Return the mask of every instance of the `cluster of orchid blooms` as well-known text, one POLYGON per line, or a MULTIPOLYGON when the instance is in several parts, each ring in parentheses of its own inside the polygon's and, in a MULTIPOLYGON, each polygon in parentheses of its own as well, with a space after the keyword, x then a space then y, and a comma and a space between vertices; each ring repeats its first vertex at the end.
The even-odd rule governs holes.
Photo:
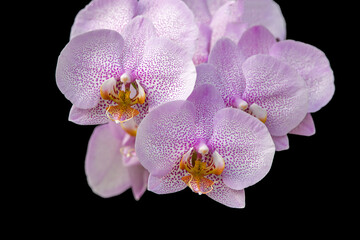
POLYGON ((277 3, 270 0, 93 0, 78 13, 72 26, 70 40, 60 54, 56 71, 56 81, 60 90, 73 105, 70 111, 69 120, 82 125, 102 124, 95 128, 89 142, 85 165, 88 182, 94 192, 104 198, 118 195, 131 188, 137 201, 147 189, 158 194, 174 193, 189 187, 193 192, 206 195, 216 201, 230 207, 241 208, 245 206, 244 189, 258 182, 269 172, 275 152, 289 149, 288 133, 309 136, 316 133, 311 113, 318 111, 330 101, 334 92, 334 76, 328 60, 323 52, 315 47, 298 41, 286 40, 285 20, 277 3))

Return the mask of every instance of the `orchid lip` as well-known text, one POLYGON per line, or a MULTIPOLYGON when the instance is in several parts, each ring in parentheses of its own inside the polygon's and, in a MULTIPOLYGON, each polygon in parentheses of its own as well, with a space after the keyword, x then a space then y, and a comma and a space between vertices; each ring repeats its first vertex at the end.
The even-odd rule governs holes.
POLYGON ((180 162, 179 167, 180 169, 185 170, 190 174, 181 178, 191 190, 196 193, 200 195, 210 193, 213 189, 213 185, 215 182, 205 177, 210 174, 221 175, 221 174, 225 167, 225 163, 223 159, 217 151, 214 151, 212 154, 208 153, 209 149, 206 144, 202 144, 199 148, 201 150, 208 150, 206 154, 198 153, 194 148, 190 148, 189 151, 184 154, 180 162))
POLYGON ((113 77, 106 80, 101 86, 100 90, 100 94, 103 99, 107 101, 108 106, 106 109, 106 114, 108 118, 116 123, 121 124, 130 120, 136 116, 140 113, 137 109, 131 107, 136 104, 141 104, 145 103, 146 95, 145 91, 138 80, 134 80, 129 73, 125 72, 118 78, 113 77), (131 85, 136 92, 135 96, 131 97, 132 92, 131 85))

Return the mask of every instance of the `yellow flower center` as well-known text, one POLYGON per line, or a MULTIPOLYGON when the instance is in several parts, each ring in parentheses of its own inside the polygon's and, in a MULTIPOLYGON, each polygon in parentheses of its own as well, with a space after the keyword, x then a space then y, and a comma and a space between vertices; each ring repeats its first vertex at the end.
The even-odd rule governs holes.
POLYGON ((211 156, 210 161, 205 161, 205 155, 198 153, 191 148, 187 153, 183 155, 179 165, 180 169, 185 170, 191 174, 183 177, 182 179, 192 191, 199 194, 199 195, 203 194, 207 194, 213 190, 213 185, 215 182, 205 177, 206 176, 211 174, 220 175, 225 167, 225 163, 222 157, 215 151, 211 156))
POLYGON ((100 92, 102 99, 110 101, 109 105, 106 109, 106 113, 108 118, 117 123, 123 123, 130 120, 135 116, 139 114, 138 110, 132 107, 133 105, 138 104, 143 104, 145 101, 146 95, 144 90, 138 81, 131 81, 131 77, 128 73, 124 73, 119 79, 111 78, 107 80, 101 85, 100 92), (131 98, 131 92, 130 87, 132 86, 136 91, 135 96, 131 98))

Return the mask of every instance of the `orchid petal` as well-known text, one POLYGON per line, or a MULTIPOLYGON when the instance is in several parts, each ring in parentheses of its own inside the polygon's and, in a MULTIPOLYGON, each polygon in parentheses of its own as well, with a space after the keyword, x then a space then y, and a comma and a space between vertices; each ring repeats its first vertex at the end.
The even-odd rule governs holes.
POLYGON ((107 116, 106 115, 106 109, 107 105, 104 100, 101 100, 99 104, 95 107, 90 109, 85 109, 79 108, 74 105, 72 107, 70 111, 69 117, 69 121, 71 121, 77 124, 82 125, 92 125, 103 124, 109 122, 109 120, 107 116))
POLYGON ((286 36, 286 24, 280 8, 278 4, 271 0, 244 0, 244 8, 243 13, 241 17, 241 22, 248 24, 248 28, 257 25, 262 25, 269 29, 272 34, 277 38, 281 40, 284 40, 286 36))
POLYGON ((158 37, 156 30, 149 19, 139 16, 138 16, 131 20, 131 21, 124 29, 122 35, 124 38, 124 49, 122 53, 122 56, 125 70, 132 70, 136 68, 139 64, 142 59, 145 45, 149 39, 158 37))
POLYGON ((210 43, 212 31, 207 25, 203 24, 202 23, 199 27, 199 36, 196 42, 196 48, 195 53, 193 57, 193 61, 195 65, 199 65, 199 64, 207 62, 210 50, 210 43))
POLYGON ((146 190, 149 176, 149 173, 144 169, 140 163, 135 164, 137 165, 129 166, 128 169, 128 174, 131 182, 131 186, 133 195, 136 200, 139 200, 146 190))
POLYGON ((242 71, 241 66, 245 59, 241 54, 235 44, 231 40, 227 39, 220 39, 216 44, 212 50, 209 57, 209 63, 214 65, 215 68, 219 75, 218 84, 215 85, 220 92, 227 106, 230 106, 230 101, 232 96, 241 96, 245 88, 246 83, 242 71))
POLYGON ((196 112, 193 103, 186 101, 172 101, 174 102, 165 103, 151 111, 143 120, 139 126, 135 146, 136 152, 140 162, 152 175, 159 177, 165 176, 190 148, 196 141, 194 133, 196 132, 195 121, 196 112))
POLYGON ((179 163, 175 163, 173 167, 166 175, 162 176, 156 176, 152 174, 150 174, 148 184, 148 190, 158 194, 165 194, 177 192, 182 190, 186 188, 187 186, 183 180, 182 179, 183 176, 185 176, 185 170, 181 170, 179 167, 179 163))
POLYGON ((136 12, 137 4, 137 0, 93 0, 83 9, 78 13, 76 17, 73 25, 71 31, 71 38, 83 33, 99 29, 108 29, 116 31, 121 33, 123 29, 130 20, 135 16, 136 12))
POLYGON ((239 21, 243 11, 243 5, 242 1, 228 1, 228 2, 224 4, 214 13, 210 26, 213 32, 211 40, 211 48, 215 45, 218 40, 225 36, 226 31, 228 24, 233 23, 238 23, 240 28, 243 28, 242 24, 239 21))
POLYGON ((106 80, 114 76, 118 75, 122 64, 120 58, 120 54, 123 48, 124 42, 120 34, 111 30, 96 30, 78 36, 72 39, 65 47, 60 54, 57 65, 56 74, 56 83, 62 93, 77 107, 87 109, 95 107, 100 102, 100 85, 106 80))
POLYGON ((183 0, 184 3, 190 8, 194 15, 196 23, 199 25, 202 24, 209 24, 211 20, 212 17, 208 7, 207 1, 205 0, 196 0, 198 1, 190 0, 183 0))
POLYGON ((289 132, 289 133, 299 135, 306 136, 310 136, 315 134, 315 127, 314 122, 310 113, 308 113, 301 123, 296 127, 289 132))
POLYGON ((214 131, 213 135, 209 141, 209 143, 223 158, 225 162, 225 168, 221 175, 225 184, 229 187, 236 190, 240 190, 256 183, 262 179, 268 172, 271 166, 275 150, 274 144, 268 130, 262 122, 241 110, 232 108, 226 108, 218 111, 214 118, 214 131))
POLYGON ((213 128, 213 118, 216 112, 221 109, 225 107, 225 105, 217 89, 212 85, 208 84, 204 84, 196 88, 187 100, 193 103, 196 109, 196 128, 197 126, 196 135, 199 139, 200 138, 206 142, 210 138, 212 134, 213 128))
MULTIPOLYGON (((194 87, 196 78, 196 69, 191 59, 183 49, 169 40, 160 38, 154 38, 147 41, 144 50, 142 60, 136 71, 136 74, 138 79, 145 91, 147 98, 146 102, 149 106, 150 110, 163 103, 176 100, 185 100, 191 93, 194 87)), ((148 106, 145 105, 140 107, 146 108, 148 106)))
POLYGON ((291 40, 287 40, 274 44, 270 51, 270 55, 281 60, 297 70, 302 78, 305 80, 309 93, 309 112, 316 112, 328 103, 331 99, 335 91, 334 80, 334 76, 328 60, 323 52, 315 47, 304 43, 291 40))
POLYGON ((127 168, 123 165, 121 156, 118 151, 121 147, 121 142, 117 141, 108 124, 96 127, 90 139, 86 156, 85 165, 85 171, 89 185, 95 193, 103 197, 111 197, 120 194, 129 188, 131 185, 129 174, 127 168))
POLYGON ((220 78, 218 74, 214 65, 208 63, 204 63, 197 66, 196 67, 197 76, 195 85, 195 89, 200 86, 204 84, 211 84, 217 87, 222 96, 226 94, 225 89, 226 88, 221 89, 222 86, 225 86, 220 82, 220 78))
POLYGON ((143 16, 147 18, 152 22, 156 29, 159 36, 165 38, 170 39, 180 46, 188 53, 192 56, 195 50, 195 41, 198 36, 198 30, 197 26, 195 22, 194 15, 184 2, 176 0, 160 0, 156 1, 150 0, 140 0, 138 6, 138 14, 143 16))
POLYGON ((245 193, 244 189, 240 190, 235 190, 225 185, 220 176, 211 175, 209 178, 210 180, 214 181, 213 190, 207 194, 207 196, 216 201, 229 207, 236 208, 244 208, 245 206, 245 193))
POLYGON ((233 23, 228 23, 225 29, 225 31, 222 37, 224 37, 228 38, 234 42, 237 43, 240 39, 242 35, 248 28, 248 24, 239 22, 231 22, 233 23))
POLYGON ((214 15, 219 8, 223 5, 229 1, 230 0, 205 0, 207 3, 207 5, 211 15, 214 15))
POLYGON ((269 30, 262 26, 255 26, 251 28, 244 32, 241 38, 238 43, 238 46, 243 55, 247 58, 253 55, 260 54, 268 54, 269 50, 272 46, 272 45, 276 43, 275 37, 273 36, 269 30))
POLYGON ((276 151, 281 151, 289 149, 289 140, 287 135, 283 135, 285 136, 272 136, 273 141, 275 145, 276 151))
POLYGON ((307 96, 308 92, 304 81, 299 75, 296 70, 276 59, 267 55, 256 55, 247 59, 242 66, 244 75, 246 79, 246 88, 242 98, 250 104, 255 103, 267 111, 267 116, 266 125, 273 136, 281 136, 285 135, 298 125, 304 119, 307 112, 308 106, 307 96))

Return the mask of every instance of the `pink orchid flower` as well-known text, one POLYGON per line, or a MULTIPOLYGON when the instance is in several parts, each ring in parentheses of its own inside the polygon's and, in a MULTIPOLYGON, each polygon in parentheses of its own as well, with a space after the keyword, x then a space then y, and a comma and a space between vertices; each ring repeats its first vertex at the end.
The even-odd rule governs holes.
POLYGON ((265 123, 274 140, 277 150, 286 150, 289 146, 287 134, 290 133, 308 136, 314 134, 315 130, 314 124, 310 113, 318 111, 330 101, 334 93, 334 76, 328 60, 322 51, 310 45, 292 40, 288 40, 277 42, 274 36, 264 26, 254 26, 243 34, 237 45, 230 40, 225 38, 218 41, 209 56, 209 63, 198 66, 198 74, 207 76, 198 76, 197 84, 211 83, 219 90, 226 105, 241 109, 255 115, 265 123))
POLYGON ((205 84, 195 89, 187 100, 170 102, 157 107, 145 117, 139 126, 135 144, 136 152, 140 162, 150 173, 148 185, 148 190, 161 194, 172 193, 182 190, 188 186, 194 193, 205 194, 212 199, 230 207, 241 208, 245 206, 244 188, 253 185, 262 179, 268 172, 271 166, 275 148, 271 137, 265 125, 258 119, 238 109, 226 108, 220 94, 215 87, 209 84, 205 84))
POLYGON ((158 36, 157 31, 151 22, 146 18, 139 16, 131 20, 122 31, 121 36, 117 31, 104 29, 91 31, 72 38, 62 51, 59 57, 56 72, 56 81, 59 88, 66 98, 72 102, 73 106, 70 112, 69 120, 79 124, 102 124, 111 120, 122 124, 133 118, 138 124, 148 111, 161 104, 169 101, 185 99, 191 94, 196 80, 196 69, 188 53, 170 40, 158 36))
POLYGON ((146 190, 149 173, 143 168, 139 162, 135 152, 135 138, 127 133, 118 125, 112 122, 96 127, 90 139, 86 156, 85 167, 88 183, 94 193, 95 193, 102 197, 110 197, 118 195, 122 193, 131 187, 135 199, 138 201, 145 191, 146 190))
POLYGON ((197 65, 201 63, 207 62, 209 53, 215 44, 220 38, 225 37, 229 38, 235 42, 238 42, 244 31, 253 26, 258 25, 262 25, 268 28, 275 37, 280 40, 284 40, 286 36, 286 24, 280 8, 278 4, 271 0, 195 0, 183 0, 193 12, 199 29, 199 37, 197 41, 196 52, 193 58, 194 63, 197 65))

